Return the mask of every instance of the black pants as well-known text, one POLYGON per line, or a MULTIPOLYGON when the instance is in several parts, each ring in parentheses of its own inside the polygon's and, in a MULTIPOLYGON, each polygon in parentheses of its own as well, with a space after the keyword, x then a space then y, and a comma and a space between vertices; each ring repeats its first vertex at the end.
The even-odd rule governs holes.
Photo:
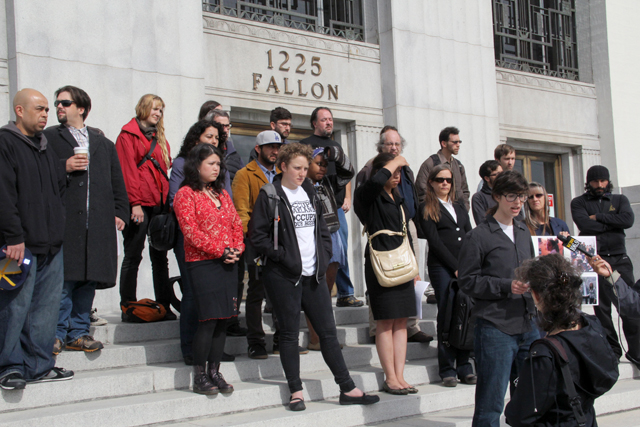
MULTIPOLYGON (((242 257, 243 263, 238 266, 242 269, 242 274, 244 278, 244 270, 241 266, 246 265, 248 271, 249 279, 247 286, 247 294, 245 307, 247 328, 247 341, 249 346, 256 344, 265 344, 265 333, 263 328, 262 315, 262 303, 265 298, 265 291, 263 283, 259 275, 258 266, 254 263, 255 252, 252 248, 248 239, 245 239, 245 251, 242 257)), ((276 331, 274 335, 274 344, 278 344, 279 340, 279 328, 276 315, 272 313, 272 317, 276 331)))
POLYGON ((195 366, 205 366, 206 361, 211 365, 216 365, 220 364, 225 344, 226 338, 227 319, 212 319, 198 322, 198 328, 195 334, 193 342, 193 361, 195 366))
MULTIPOLYGON (((603 290, 605 286, 609 286, 602 277, 599 277, 599 305, 594 307, 595 314, 603 326, 607 334, 607 340, 619 359, 622 355, 622 349, 620 345, 611 315, 611 301, 603 290)), ((625 357, 636 364, 640 364, 640 321, 629 319, 623 313, 619 316, 622 320, 622 326, 629 348, 625 357)), ((617 270, 625 282, 629 284, 635 283, 633 272, 633 265, 627 254, 610 256, 599 255, 612 266, 612 271, 617 270)))
POLYGON ((294 286, 291 282, 282 278, 276 274, 265 274, 264 281, 266 291, 270 298, 280 326, 280 347, 281 361, 291 394, 302 390, 298 343, 301 308, 309 318, 320 338, 321 351, 323 358, 333 374, 336 382, 340 387, 341 392, 349 392, 355 388, 355 384, 350 376, 338 342, 335 321, 332 310, 331 299, 325 279, 319 283, 314 276, 302 276, 298 284, 294 286))
MULTIPOLYGON (((124 257, 121 268, 120 283, 120 288, 121 302, 137 301, 136 288, 137 290, 137 278, 139 266, 142 259, 142 254, 147 236, 147 231, 150 220, 157 214, 161 212, 159 207, 147 207, 143 206, 142 209, 144 213, 144 221, 139 225, 134 222, 130 222, 123 230, 124 244, 124 257)), ((152 266, 152 273, 155 296, 155 300, 163 305, 168 310, 170 306, 171 296, 171 291, 169 287, 169 277, 167 251, 158 251, 149 246, 149 254, 152 266)))

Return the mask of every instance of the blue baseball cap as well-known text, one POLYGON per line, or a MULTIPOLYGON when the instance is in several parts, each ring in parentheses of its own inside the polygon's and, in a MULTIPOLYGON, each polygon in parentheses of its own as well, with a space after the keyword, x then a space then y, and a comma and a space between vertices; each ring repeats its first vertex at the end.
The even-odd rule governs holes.
POLYGON ((17 265, 17 261, 7 257, 4 251, 7 247, 5 244, 0 250, 0 290, 13 290, 19 288, 27 279, 32 263, 32 254, 26 247, 23 262, 20 266, 17 265))

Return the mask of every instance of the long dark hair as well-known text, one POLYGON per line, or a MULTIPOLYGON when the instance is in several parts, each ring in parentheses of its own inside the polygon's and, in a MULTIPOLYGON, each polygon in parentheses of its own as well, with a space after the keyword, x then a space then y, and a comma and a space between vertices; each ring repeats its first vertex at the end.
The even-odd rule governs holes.
MULTIPOLYGON (((528 185, 527 181, 517 170, 502 171, 497 177, 492 188, 492 196, 494 199, 503 195, 511 193, 518 194, 528 194, 528 185)), ((487 211, 487 214, 492 216, 497 212, 499 204, 497 204, 487 211)))
POLYGON ((177 157, 182 157, 186 159, 189 153, 194 147, 200 143, 200 136, 210 127, 215 127, 218 131, 218 138, 219 140, 218 145, 223 151, 226 147, 226 135, 223 126, 218 123, 208 120, 200 120, 191 126, 184 138, 183 143, 177 157))
POLYGON ((189 152, 184 165, 184 179, 180 187, 188 186, 195 191, 203 190, 207 185, 201 181, 199 170, 202 162, 213 154, 216 154, 220 160, 220 171, 216 180, 207 186, 217 193, 221 193, 225 186, 226 167, 223 158, 223 153, 219 148, 207 143, 203 143, 196 146, 189 152))
POLYGON ((440 164, 433 168, 429 174, 428 177, 425 195, 425 206, 423 214, 424 218, 427 219, 431 218, 435 222, 439 222, 440 218, 440 203, 437 195, 431 183, 441 171, 446 170, 450 172, 452 180, 451 186, 448 195, 449 201, 454 203, 456 194, 454 176, 449 166, 445 164, 440 164))
POLYGON ((516 269, 515 274, 517 279, 530 285, 532 291, 536 293, 542 304, 542 313, 538 317, 538 322, 542 329, 548 332, 558 329, 571 329, 578 324, 580 317, 580 307, 582 299, 582 279, 579 272, 573 267, 571 263, 560 254, 550 254, 525 261, 522 266, 516 269))

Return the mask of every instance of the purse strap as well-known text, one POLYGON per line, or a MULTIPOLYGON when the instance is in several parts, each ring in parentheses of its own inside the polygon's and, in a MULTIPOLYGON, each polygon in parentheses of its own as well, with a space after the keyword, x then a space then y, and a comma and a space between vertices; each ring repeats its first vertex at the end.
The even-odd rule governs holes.
POLYGON ((401 204, 400 207, 402 218, 403 232, 398 232, 385 229, 379 230, 370 236, 368 232, 365 229, 368 239, 370 246, 373 238, 381 234, 392 236, 397 236, 406 237, 407 233, 406 222, 404 211, 401 204))

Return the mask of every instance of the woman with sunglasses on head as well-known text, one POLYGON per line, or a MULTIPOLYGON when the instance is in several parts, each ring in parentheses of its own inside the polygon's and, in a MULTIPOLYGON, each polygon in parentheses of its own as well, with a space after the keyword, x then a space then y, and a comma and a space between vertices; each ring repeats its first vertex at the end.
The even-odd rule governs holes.
POLYGON ((584 426, 597 426, 594 400, 611 389, 618 378, 617 358, 608 342, 602 326, 595 316, 580 311, 582 279, 579 272, 561 254, 552 254, 527 261, 515 271, 519 281, 527 283, 539 312, 538 323, 547 334, 547 338, 534 342, 519 374, 517 385, 505 410, 507 423, 513 426, 577 426, 579 416, 572 406, 570 387, 571 381, 580 403, 580 410, 584 415, 584 426), (571 378, 566 378, 558 365, 561 352, 557 353, 548 337, 557 342, 567 355, 571 378))
POLYGON ((528 183, 517 171, 506 171, 498 175, 492 189, 492 196, 497 203, 488 213, 486 222, 479 225, 464 237, 459 256, 459 285, 461 290, 475 300, 474 314, 476 318, 474 350, 476 361, 477 380, 473 427, 499 427, 507 387, 510 382, 512 372, 517 375, 529 350, 529 345, 540 336, 534 323, 535 307, 527 285, 516 279, 514 272, 524 261, 533 257, 534 251, 530 233, 523 224, 515 220, 528 197, 528 183))
MULTIPOLYGON (((368 244, 365 251, 365 279, 369 297, 371 310, 376 324, 376 347, 385 376, 383 390, 389 394, 405 395, 419 391, 404 380, 404 374, 407 346, 407 318, 416 316, 416 301, 414 279, 393 287, 383 287, 379 282, 370 260, 370 248, 368 244)), ((404 201, 397 189, 401 179, 401 168, 409 165, 404 157, 390 153, 381 153, 373 159, 370 178, 356 189, 354 200, 354 210, 370 236, 382 229, 406 234, 406 223, 412 219, 407 216, 404 201)), ((370 241, 375 251, 388 251, 401 247, 405 237, 380 234, 370 241)))
MULTIPOLYGON (((166 202, 169 189, 167 171, 171 166, 170 147, 165 137, 163 119, 165 104, 158 95, 148 94, 141 97, 135 109, 136 116, 123 127, 115 145, 121 166, 131 208, 131 222, 123 229, 124 245, 124 254, 120 275, 120 292, 121 304, 138 300, 136 295, 138 270, 142 257, 149 223, 154 216, 160 214, 162 205, 166 202)), ((176 315, 170 310, 171 291, 169 285, 169 277, 167 251, 158 251, 149 245, 149 256, 152 264, 153 282, 156 301, 164 306, 166 310, 165 320, 176 320, 176 315)), ((123 312, 121 321, 130 321, 129 317, 123 312)))
MULTIPOLYGON (((199 120, 187 131, 178 155, 174 160, 171 171, 169 183, 169 202, 172 207, 174 198, 184 179, 184 164, 191 150, 199 144, 207 143, 217 147, 224 145, 226 138, 222 125, 208 120, 199 120)), ((174 252, 181 276, 181 289, 182 297, 180 307, 180 328, 181 348, 185 364, 193 365, 192 341, 197 328, 197 313, 194 305, 193 294, 185 261, 184 236, 178 227, 178 234, 176 246, 174 252)), ((231 188, 229 175, 227 170, 224 177, 225 189, 231 196, 231 188)), ((234 356, 224 354, 223 360, 235 360, 234 356)))
POLYGON ((185 258, 198 316, 198 327, 193 340, 194 392, 203 394, 232 393, 233 387, 225 381, 219 370, 226 338, 227 320, 237 316, 237 262, 244 249, 242 224, 229 195, 224 189, 224 167, 222 151, 210 144, 198 144, 191 150, 184 165, 184 181, 174 200, 174 210, 184 237, 185 258))
POLYGON ((548 195, 546 189, 540 184, 536 182, 530 182, 529 189, 528 200, 524 207, 525 215, 525 222, 532 235, 543 236, 556 236, 561 234, 569 237, 569 230, 567 224, 561 219, 549 216, 549 210, 548 195))
POLYGON ((320 339, 320 347, 323 358, 331 370, 340 389, 340 405, 376 403, 380 397, 367 395, 357 388, 347 369, 338 340, 329 291, 325 279, 326 270, 332 255, 332 241, 324 218, 322 205, 312 183, 306 178, 313 151, 311 147, 296 142, 280 147, 277 164, 282 172, 275 177, 272 184, 276 193, 278 214, 275 219, 275 207, 271 208, 268 194, 261 190, 257 199, 249 225, 249 237, 256 251, 264 256, 263 267, 263 278, 265 289, 272 303, 280 328, 280 357, 291 394, 289 405, 290 411, 306 410, 300 373, 298 341, 301 309, 307 315, 320 339), (274 221, 278 228, 274 231, 274 221))
POLYGON ((476 384, 476 377, 473 373, 473 368, 469 361, 470 351, 460 350, 446 344, 442 340, 442 329, 445 321, 444 317, 447 302, 446 291, 451 279, 458 277, 458 257, 462 244, 462 238, 472 229, 468 213, 464 205, 455 199, 455 188, 453 174, 448 165, 441 164, 432 169, 428 177, 424 203, 420 204, 419 213, 420 226, 427 238, 429 250, 427 260, 427 266, 430 280, 435 292, 438 308, 437 330, 438 338, 438 355, 439 373, 446 387, 456 387, 459 379, 464 384, 476 384))

